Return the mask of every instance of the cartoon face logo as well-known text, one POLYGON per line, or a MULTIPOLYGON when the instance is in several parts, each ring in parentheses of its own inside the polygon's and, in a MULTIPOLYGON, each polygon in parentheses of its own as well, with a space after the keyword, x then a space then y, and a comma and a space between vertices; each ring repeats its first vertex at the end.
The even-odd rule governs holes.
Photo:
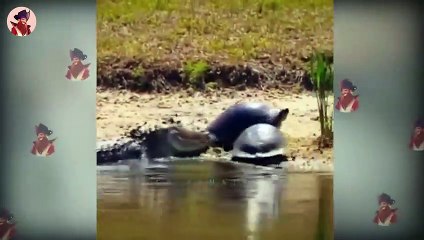
POLYGON ((417 120, 415 124, 414 130, 412 134, 409 146, 411 150, 418 151, 424 151, 424 121, 422 120, 417 120))
POLYGON ((17 7, 10 12, 7 19, 7 24, 10 31, 13 35, 21 37, 29 36, 34 30, 36 25, 36 17, 34 13, 29 9, 25 7, 17 7))
POLYGON ((395 203, 395 200, 391 198, 388 194, 384 193, 382 193, 378 198, 379 209, 376 212, 376 214, 374 218, 374 223, 378 224, 380 226, 388 226, 392 224, 397 222, 397 208, 392 207, 395 203))
POLYGON ((353 112, 357 110, 359 106, 359 95, 353 95, 353 94, 357 89, 357 87, 353 85, 353 83, 347 79, 343 79, 340 84, 341 88, 341 92, 340 96, 336 105, 336 109, 341 112, 353 112))
POLYGON ((11 240, 16 234, 16 224, 14 220, 13 219, 13 215, 8 211, 9 210, 4 209, 0 210, 0 239, 3 240, 11 240))
POLYGON ((54 132, 50 130, 49 131, 48 127, 40 123, 38 126, 35 126, 35 130, 37 138, 33 143, 33 145, 31 153, 34 155, 44 157, 52 155, 55 151, 55 147, 53 143, 56 139, 49 140, 49 136, 54 132))
POLYGON ((88 66, 89 68, 90 63, 86 64, 84 64, 81 62, 87 58, 87 56, 80 49, 74 48, 75 49, 70 51, 71 64, 72 65, 68 66, 68 70, 66 76, 67 79, 73 81, 79 81, 86 80, 89 76, 89 71, 88 66))

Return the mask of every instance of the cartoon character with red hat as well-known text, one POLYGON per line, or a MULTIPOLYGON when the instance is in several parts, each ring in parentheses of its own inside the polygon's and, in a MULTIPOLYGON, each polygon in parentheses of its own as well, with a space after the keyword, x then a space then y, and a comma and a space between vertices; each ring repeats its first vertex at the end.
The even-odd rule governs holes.
POLYGON ((424 151, 424 121, 422 120, 417 120, 415 124, 415 128, 411 138, 409 146, 411 150, 418 151, 424 151))
POLYGON ((353 95, 353 94, 357 89, 357 87, 353 85, 353 83, 347 79, 345 79, 341 81, 341 95, 338 99, 338 101, 335 108, 341 112, 353 112, 357 110, 359 106, 359 98, 358 100, 359 95, 353 95))
POLYGON ((70 51, 70 56, 72 63, 69 67, 68 65, 68 70, 66 76, 67 79, 73 81, 79 81, 87 79, 89 76, 89 71, 88 66, 89 68, 90 63, 86 64, 84 64, 81 62, 87 58, 87 56, 80 49, 76 48, 73 48, 75 49, 70 51))
POLYGON ((30 16, 30 11, 22 10, 15 15, 14 18, 18 22, 11 22, 12 26, 13 26, 10 30, 13 35, 18 36, 27 36, 31 34, 30 25, 27 25, 27 21, 29 20, 30 16))
POLYGON ((4 209, 0 210, 0 239, 3 240, 12 240, 16 234, 15 226, 16 224, 13 220, 13 216, 8 210, 4 209))
POLYGON ((37 127, 36 125, 35 128, 37 136, 37 140, 33 142, 33 145, 31 153, 37 156, 42 156, 44 157, 49 156, 54 153, 55 149, 55 147, 53 143, 56 139, 50 140, 47 138, 54 132, 50 130, 49 131, 48 127, 40 123, 37 127))
POLYGON ((393 206, 395 202, 395 200, 391 198, 388 194, 384 193, 382 193, 378 198, 379 208, 374 219, 374 223, 375 223, 381 226, 388 226, 392 224, 397 222, 397 216, 396 211, 397 213, 397 208, 393 208, 393 206))

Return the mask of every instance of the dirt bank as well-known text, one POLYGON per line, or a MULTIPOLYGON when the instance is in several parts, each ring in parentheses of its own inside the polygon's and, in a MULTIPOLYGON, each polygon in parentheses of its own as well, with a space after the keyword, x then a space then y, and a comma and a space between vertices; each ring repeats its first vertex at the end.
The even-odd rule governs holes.
POLYGON ((97 135, 99 140, 106 140, 121 136, 129 130, 145 123, 147 127, 166 126, 170 122, 180 122, 184 127, 194 130, 202 130, 206 128, 207 124, 232 104, 242 101, 257 101, 266 102, 278 108, 289 108, 291 113, 282 127, 282 132, 289 138, 288 154, 299 157, 332 159, 332 149, 317 150, 316 140, 319 135, 319 123, 315 96, 306 93, 295 94, 281 90, 267 90, 259 91, 255 90, 237 91, 228 89, 217 92, 202 93, 198 92, 188 93, 182 92, 168 95, 160 94, 142 94, 126 91, 99 90, 97 100, 97 135))
POLYGON ((248 88, 262 90, 267 89, 304 90, 312 90, 313 85, 309 76, 303 69, 287 68, 282 65, 274 63, 269 59, 257 60, 236 65, 233 65, 202 61, 201 60, 188 63, 162 61, 156 64, 149 63, 145 63, 141 60, 112 58, 114 59, 105 59, 99 64, 98 71, 97 86, 103 89, 123 89, 141 93, 145 92, 152 93, 174 93, 182 90, 191 89, 203 91, 206 90, 215 90, 225 88, 233 88, 237 90, 244 90, 248 88))

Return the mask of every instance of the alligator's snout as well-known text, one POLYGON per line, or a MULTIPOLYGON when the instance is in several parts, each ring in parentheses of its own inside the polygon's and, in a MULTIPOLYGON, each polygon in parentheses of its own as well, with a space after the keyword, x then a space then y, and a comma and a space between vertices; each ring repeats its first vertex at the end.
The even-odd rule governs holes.
POLYGON ((173 127, 169 129, 167 138, 172 147, 179 151, 184 152, 190 152, 200 150, 205 148, 210 145, 210 139, 208 134, 199 132, 192 131, 179 127, 173 127))

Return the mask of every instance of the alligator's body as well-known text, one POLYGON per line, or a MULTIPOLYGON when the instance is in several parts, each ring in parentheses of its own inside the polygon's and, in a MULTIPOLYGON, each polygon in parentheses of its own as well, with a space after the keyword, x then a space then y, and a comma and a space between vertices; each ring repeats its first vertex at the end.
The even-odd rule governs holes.
POLYGON ((114 140, 98 142, 96 151, 97 153, 97 165, 115 163, 121 160, 139 159, 143 156, 149 159, 154 159, 170 157, 195 157, 207 151, 208 147, 206 147, 191 151, 180 151, 176 149, 169 143, 168 134, 174 128, 165 128, 146 132, 143 132, 138 129, 133 130, 129 138, 123 138, 114 140))
POLYGON ((136 159, 140 159, 142 155, 143 151, 142 144, 138 141, 130 139, 119 139, 111 141, 102 141, 97 143, 97 150, 96 148, 97 156, 97 165, 101 165, 111 163, 115 163, 121 160, 136 159))

